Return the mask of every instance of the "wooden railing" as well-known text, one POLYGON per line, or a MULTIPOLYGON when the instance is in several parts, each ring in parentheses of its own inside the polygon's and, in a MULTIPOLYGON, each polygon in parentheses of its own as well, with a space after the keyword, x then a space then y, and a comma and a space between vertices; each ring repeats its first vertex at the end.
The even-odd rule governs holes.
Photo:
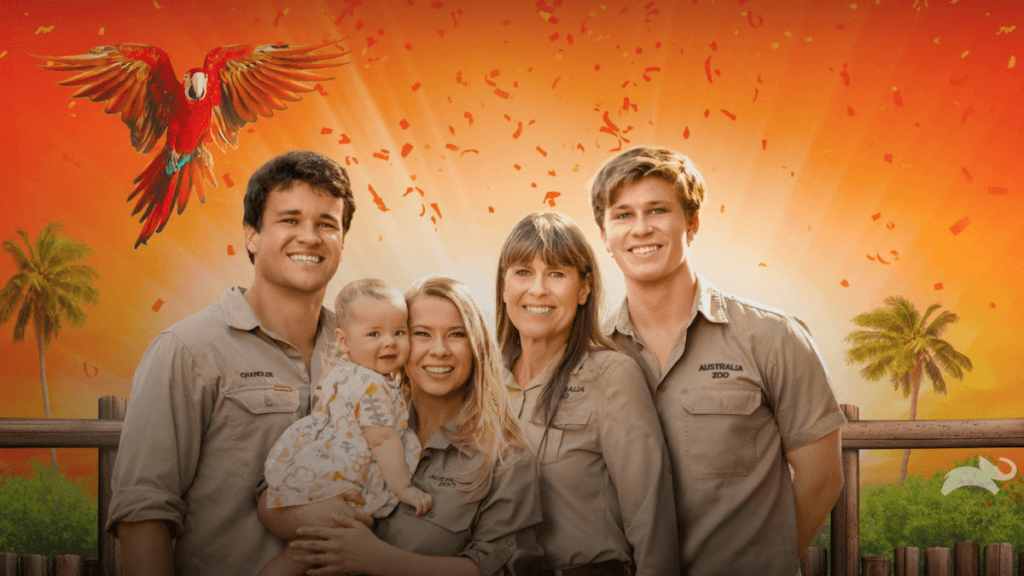
MULTIPOLYGON (((845 483, 831 514, 831 558, 829 574, 833 576, 856 576, 861 573, 862 562, 859 542, 860 463, 859 452, 863 449, 1024 447, 1024 419, 962 420, 875 420, 861 421, 857 406, 843 405, 843 410, 849 422, 842 430, 842 453, 845 483)), ((115 551, 116 539, 103 530, 109 509, 111 476, 127 402, 124 398, 107 396, 99 399, 99 420, 21 419, 0 419, 0 448, 79 447, 99 449, 98 475, 99 495, 99 563, 101 576, 117 576, 121 570, 115 551)), ((821 574, 822 563, 821 552, 805 555, 802 561, 805 574, 821 574)), ((866 560, 865 570, 882 560, 866 560)), ((904 553, 921 555, 917 548, 908 548, 904 553)))

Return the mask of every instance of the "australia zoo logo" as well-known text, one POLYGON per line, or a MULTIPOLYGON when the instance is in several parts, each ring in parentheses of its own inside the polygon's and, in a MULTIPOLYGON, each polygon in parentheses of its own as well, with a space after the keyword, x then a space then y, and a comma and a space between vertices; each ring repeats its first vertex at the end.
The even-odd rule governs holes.
POLYGON ((1009 480, 1016 476, 1017 468, 1014 462, 1005 458, 999 458, 1000 461, 1007 463, 1010 467, 1010 472, 1002 473, 998 466, 992 463, 983 457, 979 457, 979 468, 967 466, 955 468, 946 474, 945 481, 941 490, 944 496, 955 490, 967 486, 975 486, 983 488, 995 495, 1000 488, 994 482, 1009 480))

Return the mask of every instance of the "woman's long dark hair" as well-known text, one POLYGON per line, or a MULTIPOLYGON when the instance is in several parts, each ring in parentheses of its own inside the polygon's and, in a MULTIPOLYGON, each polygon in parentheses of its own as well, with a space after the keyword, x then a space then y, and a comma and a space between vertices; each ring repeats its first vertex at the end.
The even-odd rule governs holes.
POLYGON ((539 416, 545 425, 545 433, 550 428, 566 390, 571 375, 589 349, 616 349, 614 345, 601 331, 599 320, 600 304, 603 299, 602 283, 594 252, 579 227, 567 216, 550 212, 536 212, 526 216, 513 227, 504 244, 499 258, 496 286, 497 335, 505 364, 510 370, 523 350, 519 330, 512 324, 503 298, 505 273, 512 266, 530 263, 537 254, 549 266, 570 268, 576 270, 582 283, 589 284, 590 292, 586 302, 577 307, 566 348, 542 391, 533 417, 539 416))

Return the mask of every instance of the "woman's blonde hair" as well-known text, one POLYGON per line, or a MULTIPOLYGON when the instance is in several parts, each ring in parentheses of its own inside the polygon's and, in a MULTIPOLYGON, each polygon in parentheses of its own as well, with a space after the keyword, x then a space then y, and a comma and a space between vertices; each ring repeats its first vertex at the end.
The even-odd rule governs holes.
MULTIPOLYGON (((410 309, 415 301, 424 297, 442 298, 451 302, 459 312, 465 326, 471 347, 473 362, 462 407, 456 420, 455 433, 444 430, 451 441, 470 448, 483 456, 484 461, 478 469, 470 473, 471 485, 467 488, 468 492, 484 486, 483 495, 490 491, 495 471, 513 462, 529 451, 522 430, 509 404, 509 393, 503 379, 497 346, 490 336, 480 309, 466 286, 457 280, 440 276, 427 276, 416 281, 405 293, 406 302, 410 309)), ((407 373, 401 368, 398 377, 398 383, 408 395, 411 391, 407 373)))

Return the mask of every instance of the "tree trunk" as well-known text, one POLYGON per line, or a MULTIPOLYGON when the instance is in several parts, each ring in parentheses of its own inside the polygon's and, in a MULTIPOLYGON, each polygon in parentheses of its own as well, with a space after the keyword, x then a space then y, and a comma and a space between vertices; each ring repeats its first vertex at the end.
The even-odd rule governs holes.
MULTIPOLYGON (((50 420, 51 416, 50 401, 48 391, 45 366, 44 343, 42 328, 38 320, 34 323, 38 348, 41 379, 45 417, 50 420)), ((55 472, 58 472, 58 467, 55 448, 51 447, 51 454, 52 464, 55 472)))
MULTIPOLYGON (((923 369, 923 353, 919 353, 915 364, 910 373, 911 385, 910 399, 911 403, 909 418, 911 421, 916 420, 917 404, 923 369)), ((903 486, 907 473, 911 449, 906 448, 902 457, 899 480, 899 485, 903 486)))

